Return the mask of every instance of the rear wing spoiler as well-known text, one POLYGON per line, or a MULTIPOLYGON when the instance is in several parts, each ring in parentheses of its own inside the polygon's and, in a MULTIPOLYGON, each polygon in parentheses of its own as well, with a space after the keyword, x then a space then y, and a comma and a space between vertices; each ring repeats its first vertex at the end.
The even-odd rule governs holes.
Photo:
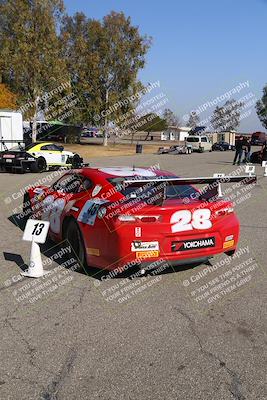
POLYGON ((154 179, 127 179, 123 182, 128 186, 132 186, 137 183, 156 183, 165 182, 171 184, 185 185, 202 184, 225 183, 230 183, 241 182, 245 184, 249 184, 254 183, 258 180, 256 175, 249 176, 248 174, 243 176, 233 176, 211 177, 187 178, 163 178, 159 177, 154 179))
POLYGON ((11 140, 1 139, 0 141, 1 145, 2 143, 5 150, 6 151, 8 151, 8 149, 6 145, 6 143, 9 143, 18 144, 18 145, 22 150, 22 148, 21 144, 23 143, 24 145, 25 141, 23 140, 11 140))
POLYGON ((199 199, 204 200, 212 200, 217 197, 221 198, 223 195, 221 185, 224 184, 235 183, 239 183, 246 185, 255 184, 257 181, 257 175, 251 175, 235 176, 208 177, 190 178, 173 178, 157 177, 149 179, 140 179, 137 176, 136 179, 125 179, 123 184, 127 187, 130 186, 134 186, 141 183, 142 184, 160 185, 160 189, 162 192, 162 196, 158 200, 157 204, 162 204, 166 197, 166 186, 174 184, 175 185, 207 185, 207 187, 202 190, 200 194, 199 199))

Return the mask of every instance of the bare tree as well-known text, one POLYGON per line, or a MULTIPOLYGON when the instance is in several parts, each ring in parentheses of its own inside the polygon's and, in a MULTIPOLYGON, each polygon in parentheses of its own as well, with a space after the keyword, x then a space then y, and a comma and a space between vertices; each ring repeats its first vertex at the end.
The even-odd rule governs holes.
POLYGON ((189 119, 187 125, 189 127, 192 129, 195 129, 198 125, 200 121, 200 119, 198 115, 195 111, 191 111, 190 114, 189 119))
POLYGON ((244 104, 233 99, 228 101, 221 107, 217 106, 215 109, 211 118, 211 123, 215 131, 222 132, 220 131, 235 130, 239 126, 240 120, 241 110, 244 104))

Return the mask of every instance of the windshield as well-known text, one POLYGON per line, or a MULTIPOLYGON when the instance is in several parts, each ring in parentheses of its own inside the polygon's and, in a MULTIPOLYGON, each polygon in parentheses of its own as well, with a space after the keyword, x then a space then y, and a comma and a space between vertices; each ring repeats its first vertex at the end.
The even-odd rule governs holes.
MULTIPOLYGON (((197 190, 190 185, 180 185, 173 183, 166 183, 160 181, 154 182, 143 183, 139 183, 138 180, 132 185, 127 185, 127 181, 120 177, 108 179, 112 185, 116 187, 117 191, 121 193, 128 198, 140 198, 141 201, 156 193, 161 191, 166 190, 165 199, 183 199, 191 196, 197 193, 197 190)), ((174 178, 176 177, 170 176, 161 176, 160 178, 174 178)), ((143 180, 152 178, 139 177, 143 180)))

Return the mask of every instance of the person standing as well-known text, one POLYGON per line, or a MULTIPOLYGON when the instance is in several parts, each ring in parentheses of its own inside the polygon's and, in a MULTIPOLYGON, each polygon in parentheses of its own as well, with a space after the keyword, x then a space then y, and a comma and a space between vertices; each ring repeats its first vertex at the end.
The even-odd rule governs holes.
POLYGON ((245 162, 249 163, 250 162, 251 152, 251 139, 249 139, 247 140, 246 149, 246 153, 245 162))
POLYGON ((262 148, 260 152, 260 161, 262 164, 262 161, 267 161, 267 142, 265 141, 262 146, 262 148))
POLYGON ((244 153, 244 158, 242 162, 242 163, 246 163, 247 157, 247 146, 248 140, 245 136, 243 140, 243 144, 242 148, 244 153))
POLYGON ((242 157, 243 151, 244 139, 242 135, 236 142, 235 145, 236 148, 235 155, 233 163, 234 166, 236 163, 236 161, 238 165, 240 165, 242 157))

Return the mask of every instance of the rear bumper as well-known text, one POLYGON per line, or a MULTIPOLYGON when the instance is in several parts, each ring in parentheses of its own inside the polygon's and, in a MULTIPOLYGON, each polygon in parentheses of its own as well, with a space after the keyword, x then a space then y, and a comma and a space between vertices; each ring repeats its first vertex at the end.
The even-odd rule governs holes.
POLYGON ((27 160, 9 159, 2 159, 4 158, 0 159, 0 167, 3 169, 9 170, 16 169, 30 169, 30 166, 36 161, 27 160), (10 162, 6 160, 11 160, 11 162, 10 162))
POLYGON ((104 257, 107 261, 105 268, 113 270, 119 267, 121 269, 128 268, 129 264, 139 264, 146 265, 154 262, 158 260, 163 260, 172 265, 181 265, 190 264, 196 262, 202 262, 218 254, 230 252, 234 252, 237 247, 239 239, 239 222, 234 213, 224 219, 223 223, 218 224, 215 230, 207 232, 202 231, 196 232, 177 235, 170 234, 166 235, 156 231, 144 232, 141 238, 137 238, 133 235, 134 231, 134 227, 127 226, 120 229, 115 232, 116 237, 110 239, 110 247, 104 257), (215 243, 214 247, 200 248, 191 248, 180 251, 173 251, 172 246, 174 242, 194 241, 210 239, 208 238, 215 238, 215 243), (131 251, 131 245, 133 241, 150 242, 157 241, 159 245, 159 251, 148 251, 141 254, 136 251, 131 251))

